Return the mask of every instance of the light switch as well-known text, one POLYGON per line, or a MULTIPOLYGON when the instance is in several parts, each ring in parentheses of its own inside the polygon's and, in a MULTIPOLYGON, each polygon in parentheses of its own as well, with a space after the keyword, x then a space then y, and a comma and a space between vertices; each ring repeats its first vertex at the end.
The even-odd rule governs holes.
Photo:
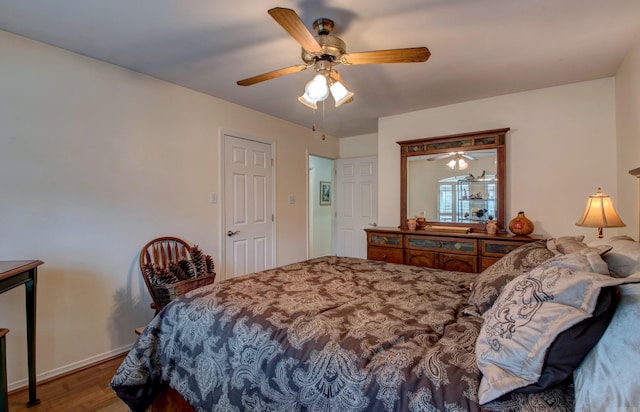
POLYGON ((209 197, 209 202, 213 204, 216 204, 217 202, 217 194, 214 192, 210 192, 209 197))
POLYGON ((295 196, 293 195, 289 195, 289 204, 295 204, 295 196))

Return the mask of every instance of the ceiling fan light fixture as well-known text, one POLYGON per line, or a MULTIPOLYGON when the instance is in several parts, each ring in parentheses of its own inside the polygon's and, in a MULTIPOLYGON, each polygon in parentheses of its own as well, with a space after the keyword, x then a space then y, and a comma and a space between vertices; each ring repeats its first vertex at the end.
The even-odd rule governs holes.
POLYGON ((463 158, 461 153, 457 153, 454 159, 450 160, 447 164, 447 166, 453 170, 463 170, 467 169, 469 165, 467 161, 463 158))
POLYGON ((305 94, 312 100, 316 102, 325 100, 329 94, 329 88, 327 84, 327 80, 325 76, 321 74, 317 74, 314 79, 307 83, 305 90, 305 94))
POLYGON ((353 100, 354 93, 350 91, 340 82, 334 82, 330 87, 331 94, 335 101, 335 106, 336 108, 340 106, 353 100))

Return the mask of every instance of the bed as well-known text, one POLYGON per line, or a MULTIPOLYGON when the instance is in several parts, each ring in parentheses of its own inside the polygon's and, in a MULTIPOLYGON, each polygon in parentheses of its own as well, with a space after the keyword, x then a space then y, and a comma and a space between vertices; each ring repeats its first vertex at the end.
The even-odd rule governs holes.
POLYGON ((206 286, 169 305, 151 321, 111 381, 115 392, 135 411, 144 411, 167 384, 176 391, 196 410, 286 410, 342 411, 359 410, 393 411, 408 410, 573 410, 572 385, 561 385, 533 394, 515 393, 480 407, 477 397, 480 375, 474 353, 483 318, 464 314, 475 274, 442 271, 395 264, 340 257, 325 257, 294 264, 206 286))
POLYGON ((480 274, 453 272, 344 257, 317 258, 212 284, 194 291, 166 306, 147 326, 110 382, 115 392, 133 411, 146 411, 150 405, 165 405, 157 410, 247 411, 564 411, 635 410, 640 404, 640 383, 635 369, 640 362, 640 329, 637 325, 637 314, 640 309, 640 243, 624 235, 584 244, 584 236, 567 236, 531 242, 516 249, 480 274))

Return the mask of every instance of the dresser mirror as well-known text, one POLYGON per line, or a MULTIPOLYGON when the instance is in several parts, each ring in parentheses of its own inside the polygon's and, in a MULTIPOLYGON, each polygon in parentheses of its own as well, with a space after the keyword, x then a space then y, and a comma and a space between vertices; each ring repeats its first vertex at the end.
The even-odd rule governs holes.
POLYGON ((500 229, 505 227, 504 215, 506 182, 505 178, 506 160, 505 140, 508 128, 491 130, 397 142, 401 147, 401 205, 400 228, 409 229, 408 218, 416 218, 428 226, 448 227, 452 229, 469 228, 475 231, 483 231, 488 220, 496 220, 500 229))

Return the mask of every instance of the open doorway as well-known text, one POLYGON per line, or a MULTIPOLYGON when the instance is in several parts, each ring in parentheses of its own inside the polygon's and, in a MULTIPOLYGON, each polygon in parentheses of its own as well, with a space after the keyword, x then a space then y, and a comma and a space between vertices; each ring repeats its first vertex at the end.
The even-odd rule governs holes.
POLYGON ((335 202, 334 177, 334 160, 317 156, 309 155, 308 160, 309 165, 308 216, 308 257, 311 258, 330 255, 334 254, 332 241, 333 233, 333 221, 335 202))

